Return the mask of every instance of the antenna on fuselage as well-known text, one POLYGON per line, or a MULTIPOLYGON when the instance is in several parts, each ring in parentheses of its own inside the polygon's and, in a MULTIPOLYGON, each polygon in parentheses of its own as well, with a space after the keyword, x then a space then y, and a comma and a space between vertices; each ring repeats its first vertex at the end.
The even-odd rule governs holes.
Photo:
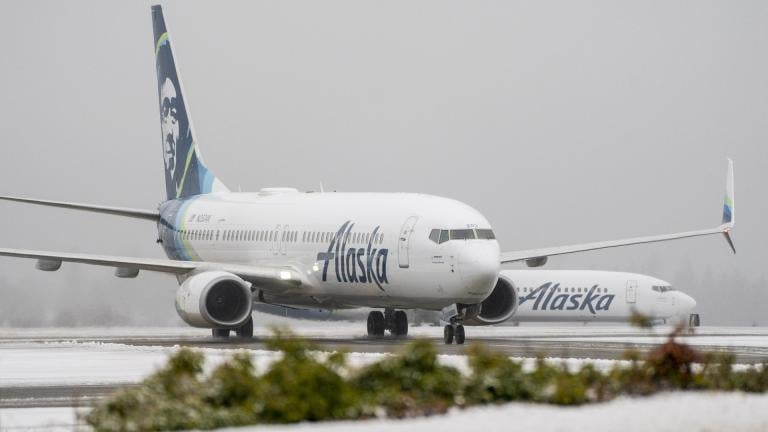
POLYGON ((320 189, 320 193, 324 193, 325 192, 324 190, 324 186, 322 181, 320 181, 319 188, 320 189))

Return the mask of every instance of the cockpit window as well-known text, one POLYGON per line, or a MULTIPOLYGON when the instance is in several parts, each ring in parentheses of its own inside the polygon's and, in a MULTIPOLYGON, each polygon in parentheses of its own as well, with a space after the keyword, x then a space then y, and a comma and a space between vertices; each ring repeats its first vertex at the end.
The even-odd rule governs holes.
POLYGON ((448 230, 444 229, 432 229, 429 234, 429 239, 434 242, 440 244, 444 243, 450 240, 468 240, 472 239, 493 240, 497 239, 492 229, 452 229, 448 230))
POLYGON ((657 286, 652 286, 653 291, 661 292, 674 291, 675 291, 674 287, 667 285, 655 285, 657 286))
POLYGON ((450 240, 463 240, 472 239, 476 238, 474 230, 470 229, 451 229, 450 232, 450 240))
POLYGON ((494 233, 493 230, 489 229, 476 229, 477 238, 480 239, 491 239, 491 240, 496 238, 494 233))

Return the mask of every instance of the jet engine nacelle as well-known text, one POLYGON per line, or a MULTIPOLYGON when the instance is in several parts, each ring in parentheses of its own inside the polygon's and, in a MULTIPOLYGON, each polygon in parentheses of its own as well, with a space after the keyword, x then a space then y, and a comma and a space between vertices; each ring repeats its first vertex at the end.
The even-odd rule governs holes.
POLYGON ((213 328, 236 328, 245 323, 252 313, 253 299, 250 283, 233 274, 222 271, 206 271, 189 277, 182 283, 177 292, 175 305, 178 314, 186 323, 194 327, 213 328))
POLYGON ((465 325, 490 325, 502 323, 511 318, 515 313, 519 303, 519 299, 513 283, 502 275, 500 275, 496 285, 491 293, 480 305, 480 310, 478 314, 464 321, 465 325))

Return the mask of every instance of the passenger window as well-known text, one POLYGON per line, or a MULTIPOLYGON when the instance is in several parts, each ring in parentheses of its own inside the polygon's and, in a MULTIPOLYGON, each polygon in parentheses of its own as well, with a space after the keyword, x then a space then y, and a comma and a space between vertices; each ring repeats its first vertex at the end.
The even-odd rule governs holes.
POLYGON ((439 243, 440 231, 439 229, 432 229, 429 235, 429 239, 434 242, 437 243, 439 243))

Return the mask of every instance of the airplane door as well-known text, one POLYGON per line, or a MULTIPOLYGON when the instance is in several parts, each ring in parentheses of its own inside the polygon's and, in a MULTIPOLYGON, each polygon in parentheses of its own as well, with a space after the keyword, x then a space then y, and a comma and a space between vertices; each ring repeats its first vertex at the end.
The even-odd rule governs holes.
POLYGON ((627 281, 626 290, 626 302, 628 303, 632 303, 632 304, 636 303, 637 293, 637 281, 627 281))
POLYGON ((401 229, 398 241, 398 260, 400 268, 408 268, 410 264, 409 262, 410 248, 410 238, 414 227, 418 217, 412 216, 406 220, 401 229))

